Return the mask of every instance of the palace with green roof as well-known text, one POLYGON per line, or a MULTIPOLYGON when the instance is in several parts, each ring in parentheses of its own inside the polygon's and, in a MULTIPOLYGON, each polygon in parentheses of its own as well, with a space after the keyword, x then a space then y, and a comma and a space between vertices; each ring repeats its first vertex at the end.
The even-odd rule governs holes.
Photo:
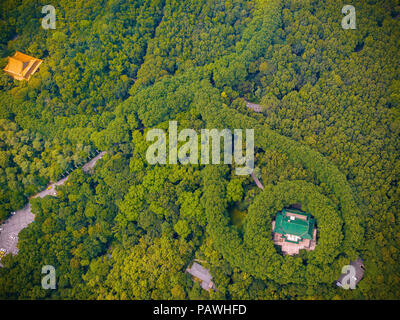
POLYGON ((315 219, 312 218, 310 214, 296 209, 283 209, 282 211, 277 213, 276 219, 272 224, 272 228, 274 235, 274 243, 278 245, 282 246, 282 251, 286 254, 298 254, 300 249, 314 250, 316 243, 316 236, 315 219))
POLYGON ((273 232, 281 234, 284 239, 289 242, 298 243, 303 239, 307 239, 312 240, 315 221, 309 213, 305 213, 299 210, 291 209, 284 209, 277 214, 275 225, 273 232))

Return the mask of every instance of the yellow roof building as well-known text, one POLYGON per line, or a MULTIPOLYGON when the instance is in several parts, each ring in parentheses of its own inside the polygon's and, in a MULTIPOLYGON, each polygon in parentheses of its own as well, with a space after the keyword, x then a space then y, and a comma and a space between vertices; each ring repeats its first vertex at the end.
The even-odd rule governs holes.
POLYGON ((9 57, 8 65, 3 70, 17 80, 29 80, 31 76, 36 72, 40 65, 43 61, 39 59, 32 57, 17 51, 13 57, 9 57))

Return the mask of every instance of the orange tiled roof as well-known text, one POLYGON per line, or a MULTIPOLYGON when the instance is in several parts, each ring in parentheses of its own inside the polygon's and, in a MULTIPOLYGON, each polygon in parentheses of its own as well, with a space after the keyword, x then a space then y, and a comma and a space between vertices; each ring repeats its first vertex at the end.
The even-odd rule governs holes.
POLYGON ((17 51, 13 57, 9 57, 9 60, 7 65, 4 69, 5 72, 11 75, 14 79, 19 80, 29 80, 31 75, 35 73, 43 61, 39 59, 30 56, 17 51))

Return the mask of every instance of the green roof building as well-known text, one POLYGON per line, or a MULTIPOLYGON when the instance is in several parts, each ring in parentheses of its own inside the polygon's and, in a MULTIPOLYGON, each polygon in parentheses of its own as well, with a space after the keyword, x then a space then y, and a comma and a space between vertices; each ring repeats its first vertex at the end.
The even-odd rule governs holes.
POLYGON ((315 224, 315 219, 312 218, 310 214, 294 209, 284 209, 277 214, 274 226, 273 232, 281 235, 285 242, 289 242, 298 244, 301 241, 305 239, 309 240, 313 240, 313 235, 315 224))

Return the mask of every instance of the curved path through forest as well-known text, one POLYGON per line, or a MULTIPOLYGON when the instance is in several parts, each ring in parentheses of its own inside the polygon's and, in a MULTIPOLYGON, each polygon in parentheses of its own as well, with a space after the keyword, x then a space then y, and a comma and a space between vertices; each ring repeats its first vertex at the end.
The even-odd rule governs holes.
MULTIPOLYGON (((0 257, 5 254, 11 253, 15 255, 19 252, 17 246, 18 242, 18 235, 21 230, 25 228, 34 221, 34 215, 31 211, 31 206, 29 202, 26 206, 17 211, 0 226, 0 251, 0 257)), ((55 187, 65 183, 69 176, 69 175, 64 178, 56 182, 51 184, 44 190, 31 197, 33 198, 49 196, 56 196, 56 192, 55 187)), ((88 171, 95 166, 96 162, 103 157, 106 152, 101 152, 82 167, 83 171, 87 172, 88 171)), ((251 103, 245 100, 246 106, 255 112, 261 112, 262 108, 259 104, 251 103)), ((252 177, 258 187, 263 189, 261 182, 252 173, 252 177)), ((0 267, 2 266, 0 262, 0 267)))
MULTIPOLYGON (((0 259, 2 254, 6 254, 10 253, 14 254, 14 255, 18 253, 17 242, 18 244, 18 235, 21 230, 25 228, 34 221, 34 215, 31 211, 31 206, 29 202, 26 206, 21 209, 17 211, 3 223, 0 227, 0 249, 3 253, 0 252, 0 259)), ((56 196, 56 192, 55 187, 61 185, 65 183, 69 176, 69 175, 64 178, 56 182, 51 184, 44 190, 36 194, 31 198, 35 198, 39 197, 42 198, 49 195, 52 196, 56 196)), ((96 162, 104 156, 106 152, 103 151, 93 158, 82 167, 83 172, 87 172, 95 166, 96 162)), ((0 267, 2 266, 0 262, 0 267)))

